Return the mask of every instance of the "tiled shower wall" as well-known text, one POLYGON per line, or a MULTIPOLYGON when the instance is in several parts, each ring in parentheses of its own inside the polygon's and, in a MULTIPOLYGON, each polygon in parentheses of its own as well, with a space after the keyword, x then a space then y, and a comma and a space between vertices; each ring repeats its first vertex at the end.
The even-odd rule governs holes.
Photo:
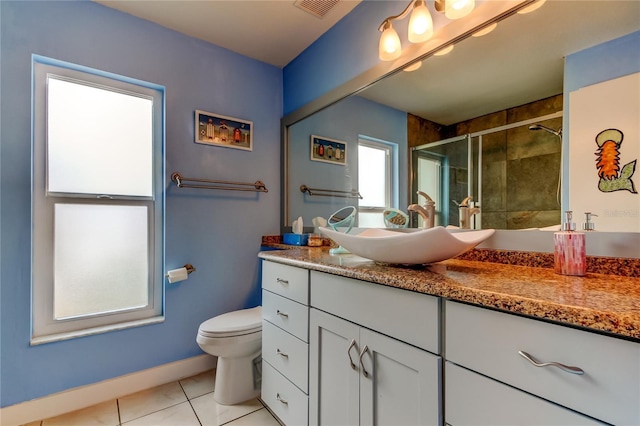
MULTIPOLYGON (((561 140, 554 135, 543 131, 530 131, 525 125, 514 129, 484 135, 482 141, 482 198, 481 203, 483 228, 516 229, 543 227, 560 223, 561 213, 557 193, 558 183, 561 161, 561 140)), ((412 147, 453 137, 481 131, 553 113, 562 110, 563 95, 558 95, 447 126, 440 125, 408 113, 408 146, 412 147)), ((562 126, 562 117, 539 123, 555 130, 562 126)))

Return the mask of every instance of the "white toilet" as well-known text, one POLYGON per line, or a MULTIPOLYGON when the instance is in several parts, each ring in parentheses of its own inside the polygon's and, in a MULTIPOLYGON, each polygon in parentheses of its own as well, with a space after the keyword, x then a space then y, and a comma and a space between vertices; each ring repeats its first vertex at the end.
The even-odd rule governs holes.
POLYGON ((262 319, 262 310, 259 306, 254 308, 235 311, 223 314, 210 319, 202 323, 199 328, 196 340, 201 349, 207 353, 218 357, 214 392, 213 398, 219 403, 225 405, 232 405, 260 396, 260 390, 262 319))

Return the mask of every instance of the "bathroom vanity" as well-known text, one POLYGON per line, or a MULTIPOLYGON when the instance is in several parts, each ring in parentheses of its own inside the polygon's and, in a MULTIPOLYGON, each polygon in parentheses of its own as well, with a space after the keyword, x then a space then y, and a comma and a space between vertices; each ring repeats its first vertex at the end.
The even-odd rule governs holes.
POLYGON ((430 424, 436 425, 493 424, 640 424, 640 278, 593 274, 582 277, 558 276, 548 269, 452 259, 433 266, 396 267, 380 264, 352 255, 330 255, 326 249, 301 249, 260 252, 263 263, 263 400, 285 424, 430 424), (553 363, 537 367, 533 364, 553 363))

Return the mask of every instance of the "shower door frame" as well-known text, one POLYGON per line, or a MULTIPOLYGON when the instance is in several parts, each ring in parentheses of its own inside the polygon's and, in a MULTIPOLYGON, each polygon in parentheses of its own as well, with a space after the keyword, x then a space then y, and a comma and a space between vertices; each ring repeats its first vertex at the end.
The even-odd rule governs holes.
MULTIPOLYGON (((480 202, 482 195, 482 163, 482 137, 489 134, 529 125, 556 118, 563 117, 563 110, 553 113, 521 121, 476 132, 461 135, 425 144, 410 148, 409 163, 409 192, 411 195, 412 204, 418 202, 416 191, 418 190, 417 185, 417 170, 414 166, 414 152, 462 140, 468 137, 468 145, 467 149, 468 161, 468 180, 467 184, 469 189, 473 188, 474 180, 473 182, 474 171, 477 167, 478 173, 477 183, 478 181, 476 206, 481 208, 480 202), (478 160, 476 165, 473 164, 473 142, 476 137, 478 138, 478 160)), ((564 151, 561 151, 561 171, 564 163, 564 151)))

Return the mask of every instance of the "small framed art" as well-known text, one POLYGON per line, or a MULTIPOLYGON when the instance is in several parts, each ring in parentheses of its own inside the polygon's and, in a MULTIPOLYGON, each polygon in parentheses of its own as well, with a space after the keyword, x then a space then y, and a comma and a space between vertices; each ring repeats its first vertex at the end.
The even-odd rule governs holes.
POLYGON ((197 143, 252 151, 253 147, 253 122, 199 110, 195 110, 195 142, 197 143))
POLYGON ((344 142, 314 135, 311 135, 311 145, 310 149, 311 153, 311 160, 324 162, 333 164, 344 165, 346 164, 347 156, 347 144, 344 142))

